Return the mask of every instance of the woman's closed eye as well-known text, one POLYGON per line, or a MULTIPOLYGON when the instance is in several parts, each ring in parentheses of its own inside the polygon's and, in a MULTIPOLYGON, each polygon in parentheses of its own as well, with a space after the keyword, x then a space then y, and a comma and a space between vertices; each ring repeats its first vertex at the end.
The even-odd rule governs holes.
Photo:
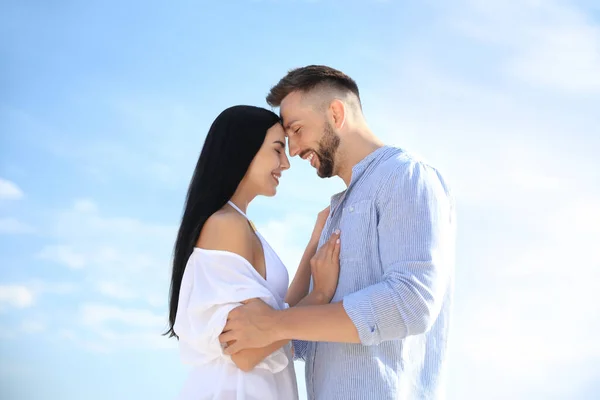
POLYGON ((274 143, 275 145, 274 150, 279 154, 281 154, 281 150, 284 150, 285 148, 285 142, 280 140, 276 140, 274 143))

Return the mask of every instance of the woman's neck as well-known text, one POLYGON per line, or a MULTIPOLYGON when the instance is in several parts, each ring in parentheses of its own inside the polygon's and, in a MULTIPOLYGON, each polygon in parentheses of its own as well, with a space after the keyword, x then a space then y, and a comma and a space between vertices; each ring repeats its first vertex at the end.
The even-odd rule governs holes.
POLYGON ((230 201, 234 203, 242 212, 247 213, 247 208, 250 203, 257 195, 249 193, 243 189, 241 190, 237 190, 231 198, 230 201))

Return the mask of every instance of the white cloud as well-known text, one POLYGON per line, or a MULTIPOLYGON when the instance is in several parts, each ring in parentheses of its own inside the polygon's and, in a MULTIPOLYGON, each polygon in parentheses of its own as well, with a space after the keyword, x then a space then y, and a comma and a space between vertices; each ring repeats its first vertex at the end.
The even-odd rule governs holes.
POLYGON ((468 0, 458 2, 460 6, 454 12, 458 27, 472 37, 509 49, 510 56, 503 65, 507 73, 532 85, 544 87, 575 94, 600 93, 600 26, 591 19, 573 4, 556 1, 485 1, 468 0))
POLYGON ((33 291, 25 286, 21 285, 0 285, 0 310, 8 306, 19 308, 25 308, 29 307, 33 305, 35 301, 35 297, 33 291))
POLYGON ((37 295, 43 295, 47 294, 58 295, 64 295, 76 293, 79 289, 78 285, 74 283, 66 282, 54 282, 38 280, 34 280, 29 282, 25 285, 37 295))
POLYGON ((40 259, 47 260, 64 265, 71 269, 82 269, 88 262, 85 255, 78 252, 69 246, 61 245, 52 245, 50 246, 45 246, 37 255, 40 259))
POLYGON ((111 352, 119 350, 152 349, 172 349, 176 346, 176 342, 161 335, 166 329, 166 315, 157 314, 147 309, 139 308, 127 308, 99 303, 86 303, 81 306, 79 312, 80 319, 86 331, 64 330, 60 333, 61 338, 67 338, 79 346, 91 351, 100 352, 111 352))
POLYGON ((22 222, 15 218, 9 217, 7 218, 0 218, 0 234, 30 234, 36 232, 35 228, 27 224, 22 222))
POLYGON ((160 294, 158 293, 152 293, 148 294, 145 298, 148 304, 153 307, 162 309, 166 309, 167 308, 168 294, 166 291, 165 292, 160 294))
POLYGON ((0 327, 0 337, 6 339, 15 339, 23 336, 24 335, 38 335, 46 331, 48 327, 46 323, 42 318, 35 318, 29 317, 16 324, 10 324, 0 327))
POLYGON ((161 334, 163 332, 145 331, 136 331, 120 332, 113 329, 104 329, 95 332, 92 334, 79 332, 72 330, 63 330, 58 333, 56 340, 62 341, 67 340, 75 346, 94 353, 112 354, 116 352, 142 350, 146 351, 167 350, 173 350, 177 348, 177 342, 174 338, 169 339, 161 334))
POLYGON ((68 160, 91 177, 102 182, 113 182, 120 179, 154 184, 158 183, 167 188, 179 187, 186 184, 199 152, 199 147, 189 145, 190 141, 194 143, 198 140, 198 128, 207 132, 215 115, 203 116, 205 107, 187 103, 183 104, 178 100, 166 99, 163 95, 153 98, 146 95, 126 98, 129 94, 115 100, 118 95, 112 92, 110 98, 98 99, 98 107, 105 107, 104 112, 111 121, 113 129, 100 135, 89 135, 85 137, 79 137, 71 132, 57 130, 26 110, 6 108, 7 116, 13 124, 20 127, 21 134, 26 137, 28 143, 64 160, 68 160))
POLYGON ((15 338, 22 334, 35 335, 47 330, 49 320, 56 321, 59 313, 54 312, 48 313, 47 309, 43 313, 38 310, 46 304, 45 295, 63 295, 72 294, 77 291, 77 287, 73 283, 57 282, 52 282, 36 280, 25 283, 0 285, 0 311, 12 309, 24 318, 19 324, 10 322, 9 326, 5 326, 0 329, 0 333, 7 338, 15 338), (32 311, 23 311, 30 308, 32 311), (32 315, 31 312, 38 313, 32 315))
POLYGON ((558 28, 542 28, 538 31, 531 34, 537 39, 532 40, 528 47, 521 52, 507 67, 509 72, 526 81, 541 86, 546 86, 569 92, 580 93, 600 93, 600 29, 594 26, 581 22, 582 23, 558 28))
POLYGON ((75 212, 86 213, 94 213, 98 211, 98 208, 94 201, 93 201, 89 199, 76 199, 73 205, 73 209, 75 212))
POLYGON ((107 281, 97 282, 97 288, 98 292, 108 297, 113 298, 119 300, 129 300, 137 298, 138 296, 131 287, 128 287, 124 285, 113 282, 107 281))
MULTIPOLYGON (((125 283, 136 274, 142 280, 146 278, 138 273, 160 270, 167 265, 176 231, 176 227, 146 223, 138 219, 126 217, 109 217, 102 215, 96 203, 88 199, 78 199, 70 209, 58 212, 55 217, 54 225, 51 230, 57 240, 64 244, 46 246, 37 254, 41 258, 63 264, 72 269, 79 269, 85 267, 101 281, 112 273, 121 273, 125 283)), ((105 292, 110 291, 105 287, 105 292)))
POLYGON ((96 329, 110 323, 116 323, 130 327, 156 328, 157 332, 166 326, 166 317, 152 312, 146 309, 125 308, 95 303, 86 303, 81 306, 80 311, 82 322, 88 327, 96 329))
POLYGON ((174 239, 176 232, 176 227, 149 223, 135 218, 106 216, 101 213, 99 207, 92 199, 77 199, 71 208, 57 213, 52 233, 59 238, 81 243, 92 244, 97 248, 102 247, 105 257, 114 257, 119 250, 114 250, 127 243, 130 248, 141 249, 148 248, 150 244, 161 242, 170 245, 174 239))
POLYGON ((18 185, 11 181, 1 178, 0 179, 0 200, 16 200, 21 199, 24 195, 23 191, 18 187, 18 185))
MULTIPOLYGON (((457 374, 453 377, 456 387, 469 388, 468 395, 477 398, 486 397, 491 383, 500 379, 511 384, 498 386, 493 398, 528 398, 533 387, 539 397, 568 398, 580 388, 600 377, 594 367, 600 357, 600 345, 594 333, 600 328, 600 305, 595 296, 600 290, 600 251, 596 250, 600 239, 600 197, 580 195, 564 206, 548 214, 537 225, 537 234, 522 236, 516 231, 511 234, 523 237, 524 245, 521 251, 516 251, 501 240, 491 249, 500 249, 483 256, 484 265, 472 265, 467 262, 461 265, 457 277, 457 303, 451 340, 452 369, 471 372, 464 376, 457 374), (479 274, 483 279, 483 286, 472 281, 479 274), (564 371, 569 371, 568 380, 564 371)), ((460 398, 467 393, 459 392, 454 394, 460 398)), ((470 257, 474 257, 479 252, 471 250, 470 257)))
POLYGON ((122 300, 141 300, 154 307, 164 307, 169 285, 170 262, 173 242, 176 235, 176 226, 149 223, 136 218, 107 216, 93 200, 80 199, 69 209, 56 213, 53 227, 49 229, 56 241, 62 244, 43 249, 41 254, 47 258, 64 264, 73 268, 77 267, 82 269, 86 281, 92 285, 91 289, 113 299, 122 300))
POLYGON ((29 319, 22 322, 20 326, 20 331, 25 334, 38 334, 45 331, 47 328, 46 324, 43 321, 34 319, 29 319))

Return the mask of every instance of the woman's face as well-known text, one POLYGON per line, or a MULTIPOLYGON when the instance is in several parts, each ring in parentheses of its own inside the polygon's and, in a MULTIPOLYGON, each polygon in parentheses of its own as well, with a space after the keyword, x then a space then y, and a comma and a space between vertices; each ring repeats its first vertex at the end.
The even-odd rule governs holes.
POLYGON ((274 196, 283 170, 287 170, 290 166, 288 158, 285 151, 286 143, 285 133, 281 124, 277 123, 268 130, 264 142, 250 165, 248 170, 244 178, 244 183, 259 195, 274 196))

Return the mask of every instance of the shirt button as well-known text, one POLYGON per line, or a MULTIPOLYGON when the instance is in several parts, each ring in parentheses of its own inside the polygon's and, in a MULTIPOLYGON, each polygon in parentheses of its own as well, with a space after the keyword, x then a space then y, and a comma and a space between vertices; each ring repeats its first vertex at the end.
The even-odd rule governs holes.
POLYGON ((349 212, 353 212, 354 211, 354 207, 352 206, 351 206, 348 208, 349 212))

